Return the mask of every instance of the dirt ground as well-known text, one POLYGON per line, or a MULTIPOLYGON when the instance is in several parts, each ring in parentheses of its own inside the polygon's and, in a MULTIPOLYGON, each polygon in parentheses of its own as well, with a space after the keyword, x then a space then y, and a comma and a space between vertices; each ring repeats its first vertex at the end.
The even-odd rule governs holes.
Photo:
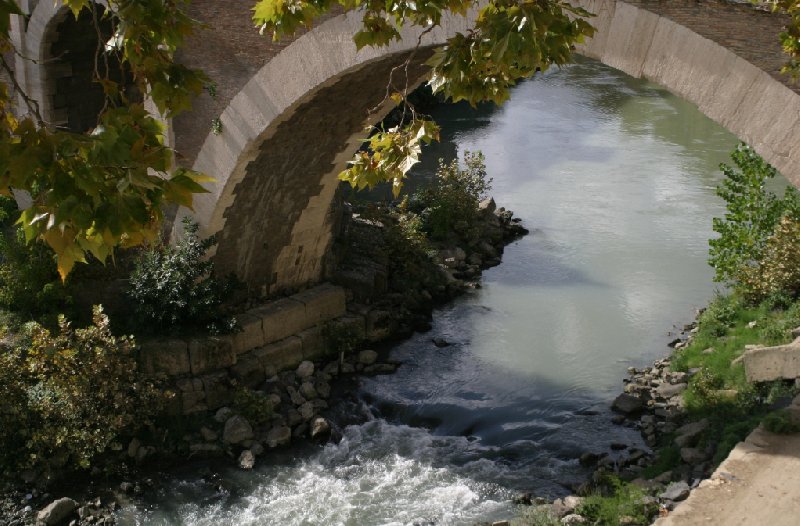
MULTIPOLYGON (((800 433, 789 435, 774 435, 759 428, 736 447, 710 478, 693 491, 688 499, 680 504, 666 517, 657 520, 653 526, 689 526, 698 525, 731 526, 800 526, 800 433)), ((792 407, 796 418, 800 418, 800 396, 794 400, 792 407)))

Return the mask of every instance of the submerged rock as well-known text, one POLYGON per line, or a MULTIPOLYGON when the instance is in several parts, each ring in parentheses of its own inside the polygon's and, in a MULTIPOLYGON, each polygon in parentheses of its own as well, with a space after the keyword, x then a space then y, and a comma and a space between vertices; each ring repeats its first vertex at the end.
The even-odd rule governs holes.
POLYGON ((614 401, 612 405, 612 409, 628 415, 636 414, 640 412, 644 409, 645 405, 644 401, 640 398, 626 393, 621 393, 614 401))

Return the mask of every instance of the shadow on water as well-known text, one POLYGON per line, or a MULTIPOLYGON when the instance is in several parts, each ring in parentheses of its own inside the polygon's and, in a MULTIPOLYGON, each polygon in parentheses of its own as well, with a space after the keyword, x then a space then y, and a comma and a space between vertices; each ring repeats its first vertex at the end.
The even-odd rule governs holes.
POLYGON ((547 239, 546 233, 540 230, 533 229, 528 235, 514 244, 520 246, 519 251, 525 252, 525 258, 503 263, 507 271, 493 275, 492 279, 493 283, 514 287, 607 287, 608 285, 590 276, 583 270, 568 263, 563 256, 563 250, 556 244, 547 239))

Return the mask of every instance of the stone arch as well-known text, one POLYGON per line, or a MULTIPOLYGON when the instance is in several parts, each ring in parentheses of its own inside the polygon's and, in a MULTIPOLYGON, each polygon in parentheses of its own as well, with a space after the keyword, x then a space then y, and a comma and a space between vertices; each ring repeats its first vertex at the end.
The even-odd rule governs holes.
MULTIPOLYGON (((24 37, 24 55, 34 59, 37 65, 27 61, 22 65, 26 74, 25 83, 27 89, 40 104, 40 113, 47 124, 64 128, 77 132, 83 132, 94 127, 98 116, 104 105, 103 87, 93 81, 94 55, 99 40, 89 11, 83 10, 77 20, 71 13, 70 9, 62 3, 43 0, 36 3, 27 26, 24 37)), ((130 79, 123 80, 121 70, 116 60, 111 56, 110 76, 113 80, 130 85, 130 79)), ((105 39, 111 36, 111 22, 101 18, 101 38, 105 39)), ((96 5, 102 10, 106 9, 106 2, 97 0, 96 5)))
MULTIPOLYGON (((312 135, 306 137, 308 147, 317 149, 309 154, 288 138, 314 123, 313 107, 330 98, 329 116, 348 110, 342 94, 370 81, 370 73, 383 70, 417 42, 407 31, 403 41, 382 49, 366 49, 357 53, 350 39, 359 24, 359 16, 347 14, 328 20, 278 53, 242 88, 220 116, 224 131, 219 135, 208 134, 196 158, 194 168, 217 178, 208 188, 210 193, 197 197, 195 217, 204 233, 220 236, 215 259, 220 270, 235 272, 247 282, 253 292, 265 295, 319 281, 331 233, 330 210, 337 174, 360 143, 360 127, 370 119, 349 122, 350 134, 338 128, 335 141, 315 141, 312 135), (316 170, 300 177, 297 170, 316 170), (306 162, 315 155, 320 162, 306 162)), ((800 98, 797 93, 729 49, 668 18, 621 0, 578 0, 580 4, 598 16, 592 20, 598 33, 576 51, 630 74, 654 81, 698 106, 701 111, 749 143, 796 185, 800 187, 800 144, 792 139, 800 133, 800 98)), ((453 18, 425 41, 426 48, 442 42, 449 34, 466 29, 471 20, 453 18)), ((357 106, 359 93, 351 91, 349 101, 357 106)), ((383 116, 380 111, 370 117, 373 121, 383 116)), ((326 122, 322 133, 333 131, 326 122)))
MULTIPOLYGON (((392 106, 386 103, 369 115, 368 111, 383 99, 390 70, 402 61, 415 46, 418 38, 412 31, 405 31, 403 40, 385 48, 356 50, 351 37, 360 25, 360 16, 351 13, 332 18, 290 44, 258 71, 221 114, 222 134, 208 133, 192 167, 217 179, 206 186, 210 193, 196 196, 194 216, 205 235, 218 235, 215 261, 220 272, 234 272, 249 285, 251 293, 269 295, 320 281, 332 231, 331 205, 337 181, 335 175, 343 169, 364 138, 364 127, 382 119, 392 106)), ((430 54, 430 47, 443 43, 448 36, 467 29, 470 20, 452 16, 442 27, 426 36, 410 70, 410 84, 416 85, 428 74, 423 63, 430 54)), ((173 231, 173 237, 180 235, 179 221, 173 231)))

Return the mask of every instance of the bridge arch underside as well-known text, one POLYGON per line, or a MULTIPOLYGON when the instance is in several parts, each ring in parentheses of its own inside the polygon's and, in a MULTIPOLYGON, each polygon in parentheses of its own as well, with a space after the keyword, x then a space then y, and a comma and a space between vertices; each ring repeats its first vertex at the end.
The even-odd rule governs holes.
MULTIPOLYGON (((240 181, 234 186, 232 203, 223 211, 224 226, 217 234, 215 263, 220 274, 232 272, 246 283, 251 294, 266 296, 293 290, 322 279, 335 225, 333 201, 338 181, 337 177, 366 137, 365 128, 382 120, 391 109, 393 104, 380 104, 387 94, 387 83, 393 68, 403 63, 408 55, 399 53, 366 63, 330 80, 287 111, 262 134, 257 147, 251 150, 240 181)), ((430 49, 421 49, 408 68, 411 87, 418 85, 429 72, 424 62, 430 55, 430 49)), ((400 70, 394 77, 404 79, 406 75, 400 70)))
MULTIPOLYGON (((195 216, 205 234, 218 234, 215 261, 221 273, 234 272, 247 283, 251 294, 269 296, 321 280, 335 222, 331 215, 337 177, 363 140, 363 126, 379 121, 389 109, 387 105, 367 118, 367 111, 384 99, 389 73, 411 46, 407 43, 392 52, 372 49, 372 60, 359 62, 349 40, 359 21, 345 14, 328 21, 284 49, 241 90, 220 117, 224 126, 220 136, 208 135, 197 156, 193 167, 217 178, 209 193, 198 197, 195 216), (278 97, 279 103, 260 104, 257 100, 278 97), (306 88, 293 90, 287 86, 304 84, 306 88), (314 58, 301 59, 309 52, 314 58)), ((786 60, 775 38, 774 49, 758 51, 769 58, 766 63, 741 58, 734 47, 705 37, 701 27, 689 27, 653 9, 663 4, 639 0, 579 0, 579 4, 597 15, 591 21, 598 32, 576 51, 636 77, 650 79, 698 106, 701 111, 750 144, 797 187, 800 183, 800 114, 800 94, 774 71, 786 60)), ((775 35, 774 22, 748 12, 734 12, 714 20, 716 24, 733 24, 722 32, 733 31, 743 15, 747 24, 767 23, 761 33, 775 35)), ((432 47, 457 30, 464 31, 470 21, 458 21, 427 43, 432 47)), ((426 73, 421 63, 430 46, 411 67, 413 80, 420 81, 426 73)))

